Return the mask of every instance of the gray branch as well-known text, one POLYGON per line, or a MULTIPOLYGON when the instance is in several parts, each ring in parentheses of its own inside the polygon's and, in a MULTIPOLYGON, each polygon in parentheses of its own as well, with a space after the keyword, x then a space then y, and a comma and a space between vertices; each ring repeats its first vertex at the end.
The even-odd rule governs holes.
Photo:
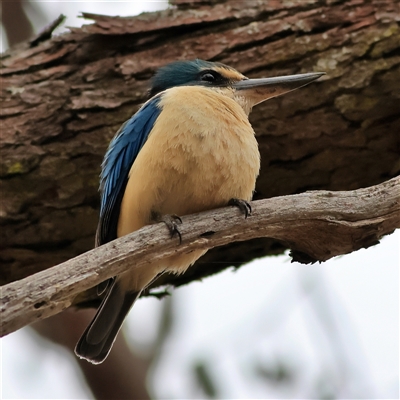
POLYGON ((246 220, 237 208, 228 207, 183 217, 183 223, 181 227, 182 243, 176 238, 171 239, 164 223, 148 226, 51 268, 1 287, 1 337, 31 323, 56 314, 72 305, 77 295, 101 282, 130 268, 144 268, 153 260, 199 249, 209 249, 229 243, 263 237, 273 238, 281 241, 291 249, 294 260, 304 262, 325 261, 335 256, 349 253, 378 243, 380 238, 400 227, 400 176, 378 185, 358 190, 337 192, 327 191, 315 191, 251 202, 253 213, 246 220))

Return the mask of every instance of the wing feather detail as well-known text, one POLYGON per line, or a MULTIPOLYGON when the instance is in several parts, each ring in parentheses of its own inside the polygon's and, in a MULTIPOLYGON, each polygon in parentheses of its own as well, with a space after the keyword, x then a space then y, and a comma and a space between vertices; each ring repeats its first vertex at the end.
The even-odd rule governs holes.
POLYGON ((101 201, 100 216, 96 234, 96 245, 99 246, 117 238, 117 232, 118 220, 121 203, 125 190, 128 179, 129 171, 137 156, 147 139, 161 111, 159 107, 160 95, 154 97, 144 104, 140 110, 122 125, 110 143, 102 164, 102 169, 100 177, 100 185, 101 201))

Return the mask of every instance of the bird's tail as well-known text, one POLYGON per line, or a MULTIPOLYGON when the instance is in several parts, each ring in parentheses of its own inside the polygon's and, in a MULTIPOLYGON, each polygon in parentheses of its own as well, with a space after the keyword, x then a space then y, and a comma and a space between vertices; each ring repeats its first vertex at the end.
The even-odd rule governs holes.
POLYGON ((75 348, 75 353, 78 357, 86 360, 94 364, 98 364, 104 361, 110 351, 118 333, 126 316, 136 300, 142 291, 127 292, 121 288, 119 281, 115 280, 106 296, 103 300, 93 320, 87 328, 78 342, 75 348))

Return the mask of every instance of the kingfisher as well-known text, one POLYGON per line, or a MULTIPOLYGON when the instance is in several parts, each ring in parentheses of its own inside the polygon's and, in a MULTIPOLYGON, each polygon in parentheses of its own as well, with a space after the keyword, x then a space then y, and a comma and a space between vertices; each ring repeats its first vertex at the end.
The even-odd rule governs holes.
MULTIPOLYGON (((233 68, 218 62, 197 60, 177 61, 160 68, 151 80, 149 99, 130 119, 123 124, 111 141, 103 161, 100 179, 101 206, 96 238, 96 247, 153 223, 164 221, 172 235, 179 234, 180 216, 225 206, 230 204, 238 207, 247 216, 252 212, 249 203, 252 197, 260 167, 260 155, 254 131, 248 118, 253 106, 308 84, 324 74, 320 72, 266 78, 250 79, 233 68)), ((109 353, 124 320, 137 298, 162 273, 181 274, 207 251, 195 250, 190 253, 180 254, 152 262, 140 269, 131 269, 98 286, 98 293, 105 292, 105 296, 93 320, 83 334, 75 348, 76 355, 94 364, 102 363, 109 353)))

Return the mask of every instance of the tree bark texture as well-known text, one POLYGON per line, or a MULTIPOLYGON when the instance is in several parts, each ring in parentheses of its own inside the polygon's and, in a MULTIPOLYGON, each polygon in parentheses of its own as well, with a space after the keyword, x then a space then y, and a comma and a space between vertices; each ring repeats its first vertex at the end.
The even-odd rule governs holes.
MULTIPOLYGON (((256 133, 262 157, 262 167, 254 199, 297 193, 312 189, 351 190, 380 183, 397 175, 400 169, 400 118, 399 107, 400 55, 399 2, 391 0, 361 1, 310 0, 278 1, 222 1, 174 0, 174 9, 127 18, 83 14, 94 23, 44 41, 36 40, 9 51, 2 56, 1 81, 1 157, 0 161, 1 207, 1 285, 20 279, 64 261, 92 248, 98 215, 99 197, 97 190, 100 165, 109 141, 122 123, 132 115, 146 98, 148 80, 157 68, 173 60, 198 58, 224 62, 250 77, 261 77, 317 71, 328 72, 323 79, 304 88, 256 107, 250 117, 256 133)), ((289 245, 276 239, 256 238, 247 242, 215 248, 206 254, 190 271, 189 281, 233 265, 237 266, 258 257, 282 252, 289 245)))

